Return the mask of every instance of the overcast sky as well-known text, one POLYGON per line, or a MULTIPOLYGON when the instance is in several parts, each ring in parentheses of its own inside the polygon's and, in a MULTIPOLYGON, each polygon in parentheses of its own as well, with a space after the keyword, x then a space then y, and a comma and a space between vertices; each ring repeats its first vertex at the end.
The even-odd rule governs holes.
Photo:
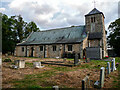
MULTIPOLYGON (((94 0, 3 0, 1 1, 0 12, 1 12, 9 16, 13 15, 17 15, 21 14, 24 19, 24 21, 31 22, 29 21, 34 21, 38 26, 40 29, 41 30, 46 30, 54 28, 58 28, 67 27, 74 25, 76 26, 79 25, 85 25, 85 19, 84 15, 85 15, 91 11, 94 7, 94 0)), ((120 0, 95 0, 96 2, 95 7, 100 11, 104 13, 105 17, 105 27, 107 31, 108 26, 110 23, 111 22, 118 18, 118 1, 120 0)))

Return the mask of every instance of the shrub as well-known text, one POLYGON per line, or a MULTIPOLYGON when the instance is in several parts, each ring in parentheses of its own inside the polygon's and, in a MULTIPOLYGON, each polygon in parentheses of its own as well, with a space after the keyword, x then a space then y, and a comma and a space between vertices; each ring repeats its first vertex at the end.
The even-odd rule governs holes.
POLYGON ((12 62, 12 60, 8 58, 8 59, 3 60, 3 62, 12 62))

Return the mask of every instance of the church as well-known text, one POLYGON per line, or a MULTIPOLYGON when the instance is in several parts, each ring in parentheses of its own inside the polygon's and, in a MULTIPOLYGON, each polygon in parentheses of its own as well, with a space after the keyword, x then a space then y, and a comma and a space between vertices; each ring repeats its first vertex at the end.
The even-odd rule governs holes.
POLYGON ((79 57, 80 58, 101 59, 106 56, 108 56, 107 52, 106 35, 104 21, 105 17, 104 14, 95 8, 87 14, 85 16, 85 25, 75 26, 54 29, 42 31, 37 32, 33 32, 22 42, 17 44, 16 48, 15 49, 15 56, 35 57, 46 58, 57 58, 55 57, 64 58, 70 58, 74 57, 74 54, 77 53, 79 57))

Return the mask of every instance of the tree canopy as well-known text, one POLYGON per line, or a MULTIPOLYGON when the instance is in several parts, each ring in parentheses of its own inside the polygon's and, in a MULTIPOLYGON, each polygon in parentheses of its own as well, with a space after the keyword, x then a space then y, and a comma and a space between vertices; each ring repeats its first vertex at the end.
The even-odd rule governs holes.
POLYGON ((109 44, 114 50, 118 57, 119 55, 120 57, 120 18, 116 20, 110 24, 108 28, 110 32, 110 35, 108 37, 108 42, 109 44))
POLYGON ((35 31, 40 31, 36 24, 32 21, 28 23, 24 21, 21 15, 15 16, 11 16, 10 19, 7 15, 3 14, 2 15, 2 53, 6 53, 9 52, 13 53, 15 48, 16 44, 20 42, 27 37, 28 37, 28 36, 32 31, 37 32, 35 31))

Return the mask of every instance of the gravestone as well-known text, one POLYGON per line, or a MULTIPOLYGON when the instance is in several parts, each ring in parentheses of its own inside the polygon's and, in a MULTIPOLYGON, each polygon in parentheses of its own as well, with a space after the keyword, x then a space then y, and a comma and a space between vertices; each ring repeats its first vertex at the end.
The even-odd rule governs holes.
POLYGON ((0 67, 2 64, 2 59, 0 57, 0 67))
POLYGON ((59 90, 59 86, 53 86, 53 90, 59 90))
POLYGON ((88 89, 90 85, 89 78, 87 75, 82 81, 82 90, 87 90, 88 89))
POLYGON ((116 70, 115 62, 115 58, 113 58, 113 60, 114 70, 116 70))
POLYGON ((104 85, 104 80, 105 68, 103 67, 101 67, 100 72, 100 80, 98 82, 98 80, 94 83, 94 87, 98 88, 102 88, 104 85))
POLYGON ((17 68, 25 68, 25 60, 15 60, 15 65, 19 67, 17 68))
POLYGON ((78 65, 79 60, 78 59, 78 55, 79 54, 75 53, 74 61, 74 65, 78 65))
POLYGON ((41 62, 33 62, 33 67, 36 68, 41 68, 45 66, 41 66, 41 62))
POLYGON ((114 63, 112 59, 111 66, 111 72, 115 71, 114 70, 114 63))
POLYGON ((110 74, 111 70, 110 68, 110 64, 111 63, 107 62, 107 74, 110 74))
POLYGON ((86 58, 86 63, 89 63, 90 61, 90 59, 88 58, 86 58))
POLYGON ((100 72, 100 87, 101 89, 104 85, 104 80, 105 68, 103 67, 101 67, 100 72))

